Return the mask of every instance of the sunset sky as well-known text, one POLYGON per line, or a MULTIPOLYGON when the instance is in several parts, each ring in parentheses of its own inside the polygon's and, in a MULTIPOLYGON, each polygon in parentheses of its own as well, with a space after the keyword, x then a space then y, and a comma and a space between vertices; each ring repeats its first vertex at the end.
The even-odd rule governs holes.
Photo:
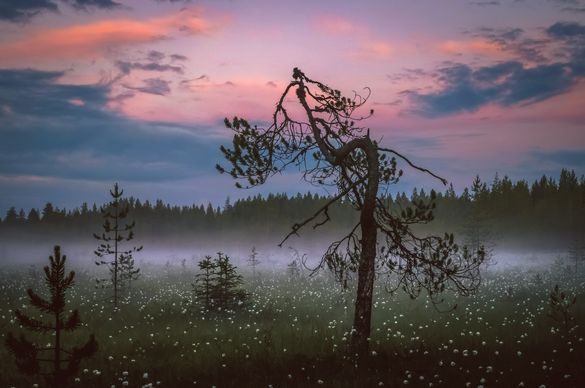
MULTIPOLYGON (((319 191, 300 182, 297 170, 270 180, 258 191, 237 190, 228 176, 219 175, 213 167, 221 158, 218 146, 230 142, 230 133, 222 124, 224 117, 241 116, 259 122, 270 117, 278 97, 290 79, 293 67, 299 67, 309 76, 350 94, 371 87, 369 105, 376 113, 367 123, 375 137, 452 182, 459 191, 477 174, 490 182, 496 173, 530 181, 544 174, 556 176, 563 167, 585 175, 585 0, 422 1, 404 0, 355 1, 337 0, 276 1, 272 0, 0 0, 0 218, 10 206, 42 208, 47 200, 57 206, 71 208, 86 202, 105 203, 108 189, 117 180, 129 195, 151 200, 159 198, 175 204, 216 203, 258 193, 319 191)), ((413 185, 441 188, 426 177, 405 167, 406 177, 397 189, 410 191, 413 185)))

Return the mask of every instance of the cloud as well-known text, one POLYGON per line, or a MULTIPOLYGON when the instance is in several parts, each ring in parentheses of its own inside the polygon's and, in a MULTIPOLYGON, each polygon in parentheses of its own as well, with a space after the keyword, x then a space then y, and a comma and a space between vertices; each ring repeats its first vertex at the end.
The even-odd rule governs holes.
POLYGON ((349 34, 359 32, 363 30, 363 28, 349 20, 338 16, 332 15, 326 15, 315 18, 313 21, 313 25, 319 30, 331 34, 349 34))
POLYGON ((351 53, 351 56, 356 59, 368 61, 372 60, 389 59, 394 52, 394 47, 388 43, 383 41, 371 41, 364 43, 356 50, 351 53))
POLYGON ((476 69, 464 64, 455 64, 439 69, 435 77, 441 86, 439 90, 428 93, 421 93, 417 91, 410 91, 404 92, 414 104, 413 112, 422 116, 435 117, 466 112, 473 112, 488 104, 496 104, 502 106, 509 106, 521 103, 532 103, 552 97, 568 91, 576 82, 576 78, 571 72, 567 65, 559 63, 549 64, 527 68, 520 62, 511 61, 494 65, 481 67, 476 69))
MULTIPOLYGON (((46 11, 55 12, 59 11, 57 0, 0 0, 0 20, 11 22, 27 22, 32 18, 46 11)), ((79 10, 88 10, 96 8, 103 9, 112 9, 121 7, 121 4, 112 0, 59 0, 66 3, 79 10)))
POLYGON ((501 5, 500 1, 473 1, 469 4, 482 7, 489 6, 497 6, 501 5))
POLYGON ((573 13, 585 13, 585 0, 548 0, 549 2, 556 3, 557 7, 559 7, 561 11, 573 13))
POLYGON ((555 164, 559 167, 566 168, 573 168, 580 169, 585 168, 585 150, 565 150, 543 151, 539 150, 537 151, 533 151, 531 154, 534 160, 538 160, 539 163, 543 162, 551 162, 555 164))
POLYGON ((572 22, 557 22, 549 27, 546 31, 551 36, 560 39, 581 38, 585 37, 585 26, 578 23, 572 22))
POLYGON ((483 27, 472 33, 472 35, 481 38, 486 39, 494 43, 504 46, 512 42, 516 42, 524 35, 524 30, 520 28, 493 28, 483 27))
POLYGON ((45 11, 54 12, 58 12, 58 6, 54 1, 48 0, 0 0, 0 21, 19 22, 26 22, 31 18, 45 11))
POLYGON ((172 61, 187 61, 188 59, 189 58, 183 55, 177 54, 171 54, 170 57, 172 61))
POLYGON ((167 64, 162 64, 154 62, 145 63, 122 61, 116 61, 115 64, 118 69, 125 75, 129 74, 133 70, 137 70, 159 72, 173 72, 179 74, 183 74, 183 68, 179 66, 175 66, 167 64))
POLYGON ((452 55, 477 54, 491 56, 501 56, 503 51, 499 44, 482 39, 470 39, 468 40, 450 40, 442 42, 437 45, 437 49, 442 53, 452 55))
POLYGON ((110 0, 64 0, 75 8, 85 10, 92 8, 109 9, 120 7, 121 5, 120 3, 110 0))
POLYGON ((585 6, 581 7, 564 7, 560 10, 567 12, 574 13, 585 13, 585 6))
POLYGON ((193 35, 207 33, 217 28, 222 22, 213 21, 204 17, 200 9, 195 6, 170 15, 143 20, 123 19, 101 20, 85 24, 54 28, 35 29, 17 41, 6 42, 0 45, 0 58, 24 60, 76 58, 85 59, 99 57, 113 50, 132 44, 140 44, 154 42, 180 35, 193 35))
POLYGON ((109 86, 60 84, 64 72, 52 72, 27 69, 0 70, 0 106, 9 106, 10 114, 0 108, 0 176, 24 176, 53 177, 70 179, 111 181, 122 180, 150 182, 192 178, 204 172, 213 171, 214 164, 218 159, 218 140, 205 136, 212 129, 206 127, 131 120, 107 109, 108 97, 111 91, 109 86))
POLYGON ((128 89, 138 91, 144 93, 158 95, 163 96, 168 95, 171 91, 170 86, 170 81, 163 80, 159 78, 150 78, 143 80, 143 86, 136 86, 122 85, 128 89))
POLYGON ((558 22, 549 27, 546 31, 550 36, 563 42, 567 53, 569 64, 573 73, 579 76, 585 76, 585 25, 569 22, 558 22))
POLYGON ((427 71, 419 68, 405 68, 402 73, 390 74, 386 74, 386 78, 387 78, 393 83, 397 83, 405 81, 415 81, 419 79, 427 77, 429 74, 427 71))
POLYGON ((153 62, 159 62, 165 59, 166 55, 162 52, 155 50, 150 50, 147 54, 146 59, 153 62))
POLYGON ((389 43, 381 41, 376 41, 378 42, 373 42, 366 44, 364 48, 364 54, 369 55, 380 57, 386 57, 390 56, 393 51, 392 47, 389 43))
MULTIPOLYGON (((204 74, 200 76, 192 79, 187 79, 180 81, 179 85, 187 90, 194 91, 198 89, 221 89, 227 87, 237 87, 238 85, 234 82, 229 80, 224 82, 212 82, 208 75, 204 74)), ((271 86, 270 81, 265 84, 265 86, 271 86)))
MULTIPOLYGON (((538 63, 529 66, 518 60, 508 60, 495 64, 478 67, 460 63, 451 63, 437 70, 433 76, 439 87, 431 92, 423 92, 416 90, 404 91, 414 105, 412 112, 422 116, 435 117, 466 112, 473 112, 490 103, 506 107, 521 103, 529 104, 544 100, 568 92, 585 76, 585 26, 577 23, 558 22, 545 29, 549 39, 548 44, 557 49, 556 61, 547 61, 539 54, 538 63)), ((493 41, 501 45, 510 44, 522 40, 523 31, 518 29, 498 30, 485 29, 482 33, 491 35, 493 41)), ((540 48, 545 49, 544 42, 540 48)))
POLYGON ((356 23, 346 18, 335 15, 322 15, 313 19, 313 24, 314 28, 321 32, 324 32, 331 35, 345 35, 359 38, 356 47, 348 52, 349 56, 358 60, 376 60, 389 58, 394 53, 395 49, 389 42, 380 39, 372 34, 367 27, 356 23))
POLYGON ((28 69, 12 70, 0 69, 0 105, 7 106, 13 115, 24 116, 40 116, 49 118, 55 116, 75 116, 78 112, 78 107, 68 101, 77 100, 84 102, 84 112, 89 119, 103 117, 102 107, 107 103, 107 87, 100 85, 71 85, 55 83, 66 73, 61 71, 40 71, 28 69))
POLYGON ((471 33, 476 38, 482 39, 497 47, 499 51, 512 54, 524 60, 539 63, 546 62, 545 49, 548 43, 548 39, 537 39, 525 36, 525 30, 516 27, 514 28, 483 28, 471 33))

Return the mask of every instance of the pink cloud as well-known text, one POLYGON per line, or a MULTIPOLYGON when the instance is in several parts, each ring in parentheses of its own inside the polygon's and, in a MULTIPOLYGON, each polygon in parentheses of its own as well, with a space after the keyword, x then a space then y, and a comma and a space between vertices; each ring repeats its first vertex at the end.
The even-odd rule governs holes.
POLYGON ((369 60, 372 59, 389 59, 394 52, 394 47, 388 43, 383 41, 373 41, 363 44, 358 50, 353 53, 353 56, 359 59, 369 60))
POLYGON ((436 49, 441 53, 450 55, 469 54, 476 54, 501 58, 507 58, 511 57, 510 53, 506 53, 503 47, 496 43, 478 39, 472 39, 470 40, 449 40, 441 42, 436 45, 436 49))
POLYGON ((367 123, 375 135, 387 139, 411 139, 403 151, 421 157, 441 158, 447 155, 453 160, 468 163, 475 163, 474 167, 478 173, 484 166, 494 166, 493 154, 497 151, 498 172, 509 173, 526 161, 527 154, 535 150, 582 149, 585 145, 582 126, 585 116, 579 104, 585 97, 585 89, 577 88, 569 93, 557 96, 546 101, 528 105, 517 106, 512 109, 495 105, 487 105, 475 112, 469 112, 454 116, 429 119, 425 118, 399 115, 391 107, 381 106, 367 123), (430 146, 419 146, 416 140, 429 141, 430 146))
POLYGON ((330 15, 325 16, 321 16, 313 20, 316 28, 322 31, 332 34, 346 34, 358 32, 362 31, 364 29, 362 27, 344 18, 338 16, 330 15))
POLYGON ((0 44, 0 57, 9 60, 53 59, 91 58, 100 57, 110 50, 133 44, 148 43, 180 35, 206 34, 218 28, 227 20, 221 17, 216 20, 212 20, 203 16, 201 8, 193 7, 174 14, 143 20, 122 19, 102 20, 86 24, 76 25, 59 28, 37 29, 15 42, 0 44))
MULTIPOLYGON (((368 61, 373 60, 388 59, 396 52, 397 46, 375 36, 367 27, 342 17, 334 15, 324 15, 314 19, 313 24, 317 30, 325 32, 332 35, 352 35, 352 43, 356 47, 348 52, 349 56, 355 59, 368 61)), ((345 39, 346 37, 339 36, 338 39, 345 39)))
POLYGON ((173 91, 174 98, 162 98, 141 93, 124 100, 124 104, 116 104, 113 100, 111 107, 131 118, 150 121, 151 120, 187 124, 219 125, 225 116, 231 117, 235 115, 249 118, 251 120, 269 120, 275 103, 282 91, 269 84, 274 82, 278 85, 285 83, 280 81, 269 81, 260 78, 256 79, 240 78, 229 80, 212 80, 205 76, 201 76, 196 78, 183 81, 177 89, 173 91))
POLYGON ((218 90, 227 87, 234 87, 238 85, 232 81, 212 82, 208 75, 202 75, 192 79, 187 79, 180 81, 179 86, 183 89, 192 92, 196 92, 202 89, 213 89, 218 90))
POLYGON ((68 100, 68 101, 71 105, 78 106, 84 106, 85 104, 86 103, 82 100, 77 98, 76 98, 68 100))

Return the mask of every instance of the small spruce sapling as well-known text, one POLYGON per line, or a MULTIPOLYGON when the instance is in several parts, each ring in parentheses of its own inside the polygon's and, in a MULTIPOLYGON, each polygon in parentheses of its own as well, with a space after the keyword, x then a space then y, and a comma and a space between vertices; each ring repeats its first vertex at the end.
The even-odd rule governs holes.
POLYGON ((564 292, 560 290, 559 286, 557 284, 549 295, 549 311, 547 315, 555 321, 562 325, 565 336, 568 337, 577 326, 576 319, 572 310, 576 304, 576 296, 571 297, 564 292))
POLYGON ((27 330, 53 335, 53 343, 51 347, 39 346, 29 340, 22 334, 17 338, 9 332, 6 339, 6 344, 11 353, 15 356, 17 368, 23 373, 29 375, 43 375, 49 387, 63 387, 68 385, 68 380, 77 372, 81 360, 89 357, 96 353, 98 346, 93 333, 83 346, 66 350, 62 343, 62 336, 64 332, 73 331, 82 325, 78 310, 75 310, 65 319, 65 300, 66 291, 74 285, 74 271, 65 276, 65 267, 66 255, 61 256, 60 246, 54 246, 54 255, 49 257, 50 265, 44 267, 46 285, 49 290, 50 296, 48 300, 35 293, 30 287, 27 291, 30 305, 34 307, 44 314, 52 316, 51 322, 45 322, 28 316, 19 310, 15 310, 16 321, 27 330), (48 362, 52 364, 50 372, 41 371, 40 362, 48 362), (44 351, 52 351, 52 357, 46 358, 39 358, 39 353, 44 351), (62 367, 62 363, 67 363, 66 368, 62 367))
POLYGON ((195 281, 192 285, 197 301, 203 305, 207 311, 215 310, 220 311, 228 311, 242 305, 248 296, 246 292, 239 287, 243 284, 243 276, 237 273, 237 267, 232 264, 229 257, 222 252, 218 252, 217 257, 213 260, 211 256, 207 256, 198 263, 200 273, 196 275, 195 281))
POLYGON ((215 264, 212 260, 212 256, 207 256, 197 264, 201 272, 195 276, 195 281, 192 285, 196 300, 203 305, 206 311, 212 310, 214 305, 213 296, 214 283, 212 277, 215 270, 215 264))
POLYGON ((243 276, 237 273, 237 267, 232 264, 229 257, 222 252, 218 252, 218 256, 215 262, 215 270, 214 275, 215 285, 213 294, 218 310, 232 310, 236 307, 242 305, 247 297, 246 292, 239 287, 243 284, 243 276))

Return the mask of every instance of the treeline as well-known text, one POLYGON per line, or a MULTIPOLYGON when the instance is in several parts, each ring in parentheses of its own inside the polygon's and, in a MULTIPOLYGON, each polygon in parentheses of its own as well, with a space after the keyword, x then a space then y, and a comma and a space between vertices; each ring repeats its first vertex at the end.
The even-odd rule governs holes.
MULTIPOLYGON (((558 179, 545 176, 531 183, 524 180, 513 181, 505 175, 502 179, 497 174, 491 182, 483 182, 478 178, 458 195, 451 186, 443 192, 436 193, 436 204, 435 221, 421 228, 430 232, 450 231, 460 234, 469 233, 469 228, 478 227, 489 231, 490 239, 507 244, 516 241, 532 241, 546 245, 561 245, 585 240, 585 176, 577 177, 574 171, 562 170, 558 179)), ((172 206, 159 200, 153 203, 130 197, 123 200, 129 206, 130 218, 136 221, 137 234, 146 238, 163 238, 167 236, 185 236, 225 234, 274 236, 287 232, 294 223, 302 221, 328 202, 330 197, 308 193, 290 196, 286 194, 271 194, 240 199, 232 203, 228 198, 223 206, 215 207, 211 205, 172 206)), ((51 235, 67 233, 70 238, 87 236, 99 229, 102 216, 99 205, 86 203, 72 210, 60 209, 48 202, 42 209, 18 210, 12 207, 0 222, 0 231, 4 233, 9 231, 46 233, 51 235)), ((346 230, 357 222, 357 214, 348 203, 341 202, 331 207, 329 213, 331 221, 324 229, 333 232, 346 230)), ((398 193, 387 198, 388 204, 397 212, 410 206, 414 201, 430 199, 430 193, 421 189, 414 189, 412 193, 398 193)))
MULTIPOLYGON (((286 194, 270 194, 264 197, 260 195, 237 200, 233 204, 228 197, 222 207, 210 205, 173 206, 160 200, 152 202, 130 197, 121 200, 121 206, 129 206, 129 218, 136 222, 136 234, 142 237, 149 236, 212 234, 220 232, 257 233, 270 234, 287 230, 293 222, 298 222, 301 217, 317 209, 328 201, 328 197, 309 193, 290 196, 286 194)), ((0 224, 0 231, 18 230, 24 232, 68 233, 71 237, 89 235, 99 229, 103 218, 99 205, 83 203, 80 207, 69 210, 58 208, 48 203, 41 209, 31 209, 27 212, 10 208, 0 224)), ((334 220, 334 228, 350 223, 355 217, 349 205, 344 204, 332 207, 331 215, 334 220)))

